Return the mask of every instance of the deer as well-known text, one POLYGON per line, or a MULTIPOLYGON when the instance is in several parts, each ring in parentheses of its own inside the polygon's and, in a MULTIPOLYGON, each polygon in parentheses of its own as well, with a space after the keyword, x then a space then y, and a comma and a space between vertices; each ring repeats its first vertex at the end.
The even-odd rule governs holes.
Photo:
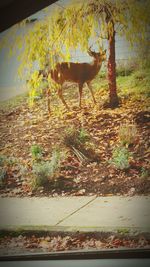
MULTIPOLYGON (((60 85, 58 91, 58 95, 65 107, 69 110, 69 107, 66 102, 63 96, 63 93, 62 86, 64 82, 69 81, 73 82, 78 84, 79 90, 79 106, 81 109, 82 105, 82 97, 83 85, 86 83, 90 91, 94 104, 96 104, 96 102, 91 84, 91 82, 96 76, 100 70, 101 66, 102 66, 102 62, 106 60, 106 50, 103 51, 101 47, 99 52, 95 52, 90 49, 92 48, 89 48, 87 52, 92 58, 93 56, 93 61, 90 63, 83 63, 65 62, 57 63, 54 69, 53 70, 51 69, 49 74, 50 74, 52 79, 59 85, 60 85)), ((50 112, 50 108, 49 106, 49 110, 50 112)))

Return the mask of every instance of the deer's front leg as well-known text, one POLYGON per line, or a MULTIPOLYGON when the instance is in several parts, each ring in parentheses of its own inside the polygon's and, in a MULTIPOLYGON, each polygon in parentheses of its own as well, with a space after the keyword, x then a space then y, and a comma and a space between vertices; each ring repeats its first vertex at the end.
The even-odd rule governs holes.
POLYGON ((49 115, 51 112, 50 101, 51 91, 50 93, 50 88, 47 88, 47 93, 46 91, 47 97, 47 104, 49 115))
POLYGON ((89 81, 88 83, 87 81, 87 85, 91 93, 94 104, 96 104, 96 102, 93 91, 92 87, 89 81))
POLYGON ((81 102, 82 98, 82 94, 83 84, 79 84, 79 106, 81 109, 82 103, 81 102))
POLYGON ((63 96, 62 91, 62 85, 58 90, 58 95, 64 105, 65 105, 66 109, 70 110, 69 109, 69 108, 63 96))

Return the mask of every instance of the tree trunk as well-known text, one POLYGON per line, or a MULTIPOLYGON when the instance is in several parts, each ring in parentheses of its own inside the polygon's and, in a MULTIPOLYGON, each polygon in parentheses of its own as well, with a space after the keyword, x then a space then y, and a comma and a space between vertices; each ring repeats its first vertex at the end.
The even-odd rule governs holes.
POLYGON ((112 26, 113 34, 108 34, 109 53, 108 64, 108 75, 109 93, 110 101, 109 106, 113 108, 117 107, 119 104, 119 100, 117 94, 116 77, 116 70, 115 53, 115 35, 114 24, 112 21, 112 26))

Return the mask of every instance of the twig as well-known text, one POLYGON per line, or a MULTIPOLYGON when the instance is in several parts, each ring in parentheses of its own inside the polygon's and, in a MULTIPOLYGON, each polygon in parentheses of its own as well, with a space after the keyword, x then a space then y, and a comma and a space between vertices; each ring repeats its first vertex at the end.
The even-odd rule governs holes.
POLYGON ((73 151, 80 161, 87 161, 88 159, 82 152, 78 150, 74 147, 72 146, 73 151))

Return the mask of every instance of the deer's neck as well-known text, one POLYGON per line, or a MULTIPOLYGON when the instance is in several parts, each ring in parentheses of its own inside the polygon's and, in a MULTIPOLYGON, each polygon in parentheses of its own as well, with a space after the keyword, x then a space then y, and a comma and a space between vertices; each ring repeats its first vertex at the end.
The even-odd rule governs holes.
POLYGON ((95 71, 95 75, 98 73, 102 65, 102 61, 98 62, 95 60, 93 60, 93 62, 91 64, 95 71))

